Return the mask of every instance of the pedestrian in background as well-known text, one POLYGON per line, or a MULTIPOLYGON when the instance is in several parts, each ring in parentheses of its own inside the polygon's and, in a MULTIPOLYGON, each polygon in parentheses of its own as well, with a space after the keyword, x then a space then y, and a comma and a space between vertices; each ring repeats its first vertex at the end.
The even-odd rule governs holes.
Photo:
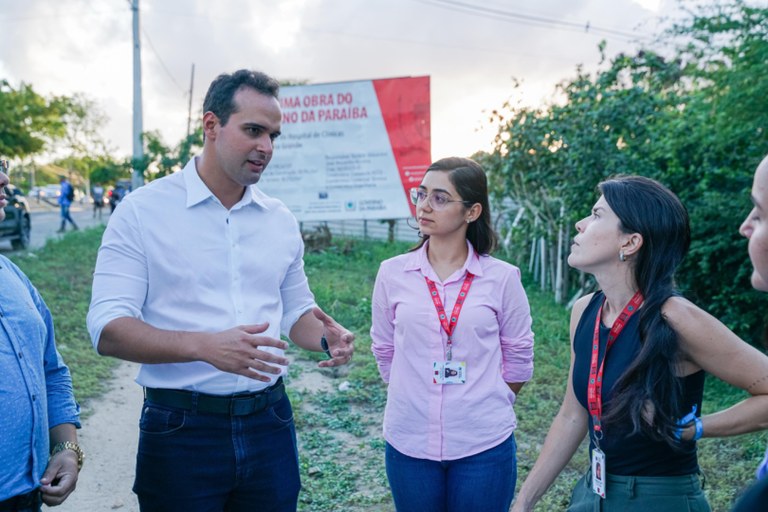
POLYGON ((100 183, 96 183, 91 190, 91 195, 93 203, 93 218, 97 218, 101 219, 103 210, 104 202, 104 197, 105 189, 100 183))
MULTIPOLYGON (((84 455, 77 443, 76 428, 80 427, 78 406, 75 400, 69 371, 56 348, 53 320, 51 314, 39 293, 18 267, 4 256, 0 255, 0 411, 0 511, 40 512, 42 502, 50 506, 60 505, 74 491, 84 455)), ((0 221, 4 220, 7 201, 1 190, 9 183, 7 174, 0 171, 0 221)))
POLYGON ((114 212, 116 207, 122 200, 127 193, 125 188, 122 184, 118 182, 109 194, 110 214, 114 212))
POLYGON ((517 267, 490 256, 498 241, 492 226, 485 173, 480 165, 467 158, 445 158, 430 165, 419 187, 410 191, 422 240, 413 251, 382 262, 375 283, 372 302, 372 348, 381 376, 388 386, 383 432, 387 443, 385 457, 387 473, 397 512, 507 512, 514 495, 516 480, 516 444, 514 434, 517 424, 513 406, 523 384, 531 378, 533 370, 533 337, 530 310, 517 267))
POLYGON ((67 222, 71 223, 73 230, 78 230, 78 226, 72 218, 70 214, 70 207, 74 200, 75 196, 74 186, 67 180, 65 176, 60 176, 60 193, 58 199, 58 204, 60 205, 61 217, 61 224, 59 230, 56 231, 60 233, 65 231, 67 222))

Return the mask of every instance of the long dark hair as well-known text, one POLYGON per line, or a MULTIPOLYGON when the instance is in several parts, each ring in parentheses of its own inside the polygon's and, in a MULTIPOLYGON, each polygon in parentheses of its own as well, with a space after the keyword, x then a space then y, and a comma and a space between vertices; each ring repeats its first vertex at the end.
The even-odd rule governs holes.
POLYGON ((677 373, 679 358, 678 336, 662 316, 662 306, 670 297, 679 295, 674 282, 674 273, 688 251, 691 237, 688 212, 678 198, 668 189, 654 180, 638 176, 619 176, 600 183, 597 188, 620 220, 621 228, 625 233, 639 233, 643 239, 642 247, 632 258, 635 281, 645 300, 639 312, 640 352, 617 382, 609 411, 605 416, 606 423, 630 419, 633 426, 633 433, 641 432, 655 439, 662 439, 674 446, 674 432, 677 420, 688 411, 682 411, 682 389, 677 373))
MULTIPOLYGON (((426 172, 442 171, 448 173, 448 178, 462 200, 469 205, 480 203, 482 210, 480 217, 468 225, 466 236, 478 254, 490 254, 495 250, 498 244, 498 237, 492 226, 488 194, 487 177, 481 165, 471 159, 459 157, 447 157, 432 163, 426 172)), ((416 250, 423 246, 429 236, 421 235, 421 239, 418 245, 411 250, 416 250)))

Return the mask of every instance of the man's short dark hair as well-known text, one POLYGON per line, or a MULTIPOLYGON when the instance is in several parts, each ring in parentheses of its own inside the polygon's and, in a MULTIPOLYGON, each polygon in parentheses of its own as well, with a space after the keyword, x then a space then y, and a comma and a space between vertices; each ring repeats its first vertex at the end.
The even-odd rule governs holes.
POLYGON ((243 88, 250 88, 264 95, 278 97, 279 87, 279 81, 259 71, 242 69, 230 74, 221 74, 212 82, 206 94, 203 105, 203 112, 213 112, 219 119, 222 126, 226 124, 231 114, 235 112, 237 108, 233 99, 237 91, 243 88))

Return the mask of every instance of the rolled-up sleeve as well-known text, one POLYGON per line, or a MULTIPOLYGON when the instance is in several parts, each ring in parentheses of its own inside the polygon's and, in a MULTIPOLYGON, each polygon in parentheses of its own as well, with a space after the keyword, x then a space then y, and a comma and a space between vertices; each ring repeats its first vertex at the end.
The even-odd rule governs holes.
POLYGON ((148 291, 148 274, 147 259, 142 242, 140 221, 135 212, 133 203, 126 202, 112 214, 102 240, 94 273, 91 304, 87 317, 87 325, 93 346, 98 352, 98 345, 103 328, 113 320, 124 317, 141 318, 143 305, 148 291))
POLYGON ((502 375, 505 382, 526 382, 532 378, 534 363, 534 335, 532 331, 532 322, 529 303, 521 282, 519 269, 515 268, 508 278, 503 289, 503 310, 500 316, 500 336, 502 355, 502 375))
POLYGON ((300 233, 296 236, 300 242, 298 245, 298 250, 292 263, 290 264, 280 288, 281 299, 283 306, 283 314, 281 322, 281 332, 284 336, 288 337, 293 326, 301 316, 316 306, 313 295, 310 289, 304 269, 303 255, 304 251, 304 245, 300 233))
POLYGON ((379 270, 375 281, 372 299, 372 323, 370 333, 372 341, 371 348, 377 364, 379 372, 383 380, 388 383, 394 351, 394 312, 389 304, 386 281, 388 277, 386 268, 382 265, 379 270))

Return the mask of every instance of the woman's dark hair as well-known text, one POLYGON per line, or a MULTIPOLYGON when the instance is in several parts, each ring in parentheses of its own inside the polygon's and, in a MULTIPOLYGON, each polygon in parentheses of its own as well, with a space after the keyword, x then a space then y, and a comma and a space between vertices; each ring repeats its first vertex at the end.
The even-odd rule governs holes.
POLYGON ((279 87, 279 82, 273 78, 259 71, 242 69, 230 74, 221 74, 210 84, 203 103, 203 112, 213 112, 219 119, 222 126, 226 125, 231 114, 236 112, 237 106, 234 102, 234 95, 242 88, 250 88, 266 96, 278 97, 279 87))
MULTIPOLYGON (((497 248, 498 238, 492 226, 488 196, 487 177, 481 165, 471 159, 458 157, 447 157, 432 163, 426 172, 442 171, 448 173, 448 178, 460 197, 465 203, 465 209, 475 203, 480 203, 482 210, 480 217, 468 225, 466 236, 478 254, 490 254, 497 248)), ((429 235, 422 235, 422 240, 411 250, 416 250, 423 246, 429 235)))
POLYGON ((639 233, 643 240, 641 248, 629 261, 633 264, 635 281, 645 300, 639 312, 640 352, 617 382, 609 411, 604 419, 607 423, 630 419, 633 426, 633 433, 640 432, 675 446, 674 432, 677 420, 689 411, 682 411, 682 389, 677 373, 679 350, 677 335, 662 316, 662 306, 670 297, 679 295, 674 282, 674 273, 688 251, 691 237, 688 212, 678 198, 668 189, 654 180, 638 176, 617 176, 599 184, 598 189, 620 220, 620 227, 624 233, 639 233))

